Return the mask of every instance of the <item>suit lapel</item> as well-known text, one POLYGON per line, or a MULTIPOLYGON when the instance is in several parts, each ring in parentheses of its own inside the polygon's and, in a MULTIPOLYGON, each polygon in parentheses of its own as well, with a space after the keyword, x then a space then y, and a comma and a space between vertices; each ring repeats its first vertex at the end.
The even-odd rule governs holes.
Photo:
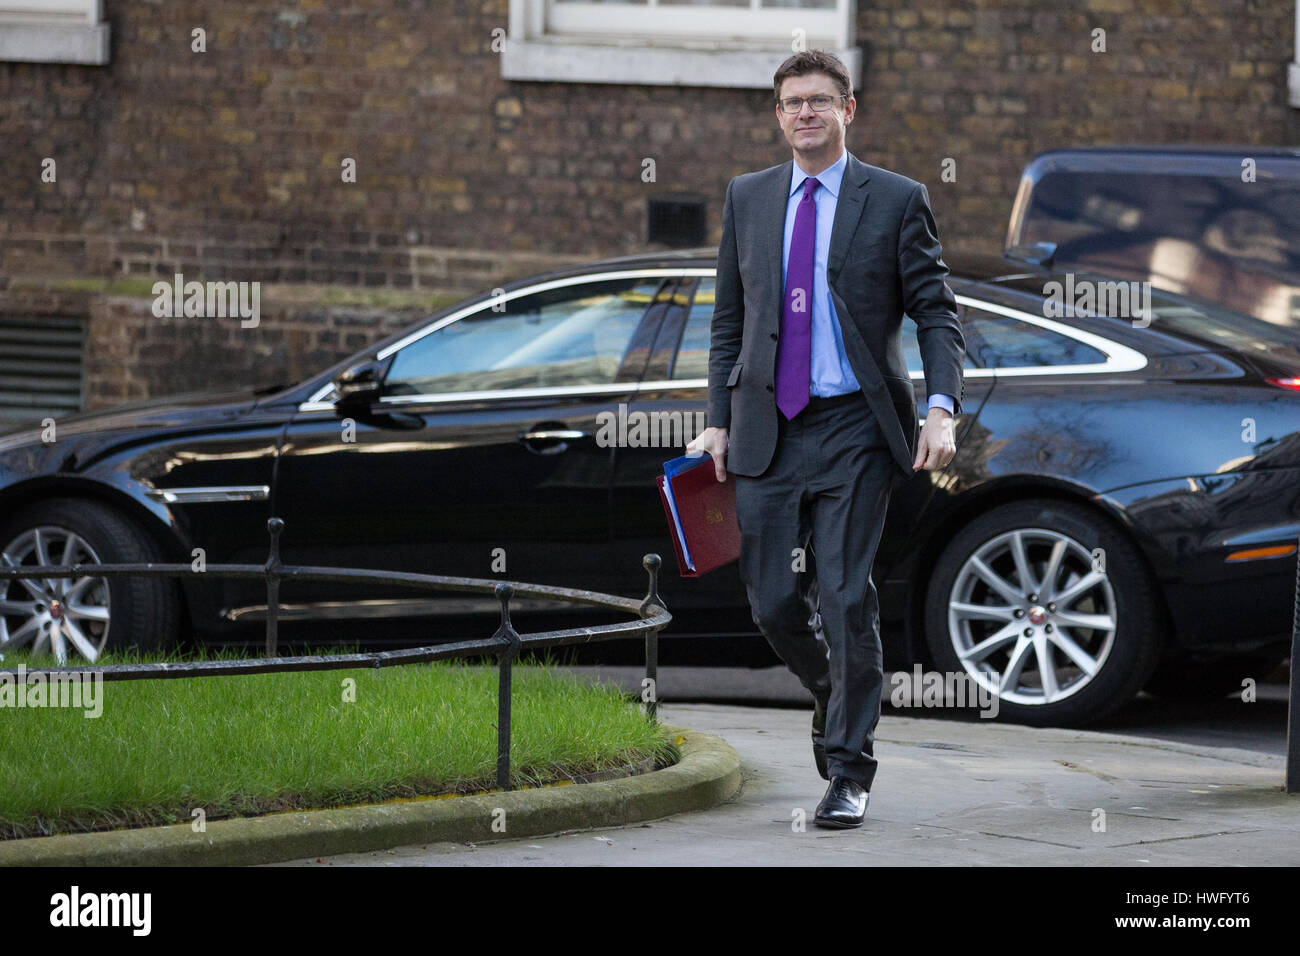
MULTIPOLYGON (((784 227, 793 167, 793 159, 776 168, 773 174, 773 184, 771 188, 763 191, 762 208, 758 211, 757 228, 766 246, 765 255, 768 262, 768 275, 775 276, 776 296, 779 301, 784 294, 783 269, 784 227)), ((780 309, 776 313, 779 322, 780 309)))
POLYGON ((869 196, 866 186, 870 177, 866 166, 849 153, 839 195, 833 225, 827 267, 828 277, 836 275, 845 258, 851 240, 856 231, 869 196))

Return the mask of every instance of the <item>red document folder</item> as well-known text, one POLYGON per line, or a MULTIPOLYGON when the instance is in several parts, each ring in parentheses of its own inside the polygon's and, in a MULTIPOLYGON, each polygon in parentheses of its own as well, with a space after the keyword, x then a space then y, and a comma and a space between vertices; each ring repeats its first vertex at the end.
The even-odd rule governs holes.
POLYGON ((673 475, 659 475, 656 479, 677 558, 680 574, 684 577, 697 577, 739 558, 740 550, 740 536, 735 509, 734 481, 721 482, 717 480, 712 458, 706 454, 700 457, 700 461, 673 475), (673 503, 676 507, 681 527, 681 538, 673 514, 673 503))

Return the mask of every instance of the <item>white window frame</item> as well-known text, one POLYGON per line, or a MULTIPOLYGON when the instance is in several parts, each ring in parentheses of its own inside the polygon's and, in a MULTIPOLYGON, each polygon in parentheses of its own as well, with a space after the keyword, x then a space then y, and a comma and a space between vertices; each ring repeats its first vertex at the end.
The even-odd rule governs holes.
POLYGON ((103 0, 0 0, 0 61, 11 61, 92 65, 107 65, 110 57, 110 26, 104 19, 103 0))
POLYGON ((844 61, 855 89, 861 83, 862 51, 856 45, 856 0, 836 0, 834 10, 763 9, 760 0, 748 0, 750 7, 706 8, 672 4, 670 0, 643 0, 637 3, 586 4, 575 0, 510 0, 508 33, 502 53, 502 78, 515 80, 703 86, 770 89, 776 66, 795 49, 796 38, 808 49, 829 49, 844 61))

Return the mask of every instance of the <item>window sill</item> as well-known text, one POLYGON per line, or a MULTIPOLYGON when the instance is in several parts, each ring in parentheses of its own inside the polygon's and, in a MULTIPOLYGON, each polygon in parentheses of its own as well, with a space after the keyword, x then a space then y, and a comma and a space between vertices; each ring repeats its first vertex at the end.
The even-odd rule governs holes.
MULTIPOLYGON (((667 85, 770 89, 776 68, 790 51, 755 47, 693 49, 681 46, 654 46, 643 40, 620 42, 583 42, 548 40, 511 40, 506 41, 502 55, 502 77, 508 80, 667 85)), ((854 89, 860 86, 862 55, 859 47, 835 51, 848 68, 854 89)))
POLYGON ((110 47, 110 29, 108 23, 70 26, 23 23, 7 23, 0 21, 0 61, 14 61, 48 63, 68 63, 88 65, 105 65, 109 63, 110 47))

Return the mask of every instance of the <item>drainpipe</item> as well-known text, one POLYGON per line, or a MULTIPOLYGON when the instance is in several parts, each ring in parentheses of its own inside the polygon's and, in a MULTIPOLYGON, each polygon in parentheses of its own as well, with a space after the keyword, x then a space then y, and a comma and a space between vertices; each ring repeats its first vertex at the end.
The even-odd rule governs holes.
POLYGON ((1289 102, 1291 107, 1300 108, 1300 0, 1297 0, 1295 19, 1295 51, 1294 60, 1289 66, 1288 78, 1289 82, 1289 102))

